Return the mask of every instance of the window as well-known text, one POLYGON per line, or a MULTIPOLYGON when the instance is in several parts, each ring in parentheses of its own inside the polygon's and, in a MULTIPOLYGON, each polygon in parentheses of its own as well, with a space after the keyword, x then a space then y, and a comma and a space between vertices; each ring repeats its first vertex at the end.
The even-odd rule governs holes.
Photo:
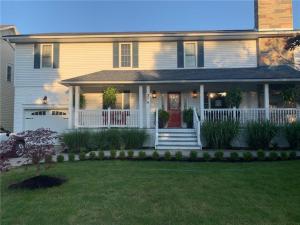
POLYGON ((46 111, 37 111, 30 114, 33 115, 37 115, 41 116, 46 115, 46 111))
POLYGON ((42 64, 42 68, 52 68, 53 64, 53 46, 50 44, 46 44, 42 45, 42 55, 41 53, 42 60, 41 58, 42 64))
POLYGON ((129 91, 125 91, 122 93, 117 94, 116 99, 117 97, 116 102, 116 109, 130 109, 130 93, 129 91))
POLYGON ((52 111, 52 115, 66 115, 66 113, 61 111, 52 111))
POLYGON ((7 82, 12 82, 12 66, 11 65, 7 65, 7 82))
POLYGON ((196 67, 196 43, 192 42, 193 43, 190 42, 186 43, 185 42, 184 53, 185 53, 184 55, 185 63, 184 61, 185 67, 189 68, 190 67, 196 67))
POLYGON ((127 44, 120 44, 120 53, 121 51, 120 58, 120 63, 121 67, 131 67, 131 63, 132 59, 131 54, 132 56, 131 44, 129 43, 127 44))

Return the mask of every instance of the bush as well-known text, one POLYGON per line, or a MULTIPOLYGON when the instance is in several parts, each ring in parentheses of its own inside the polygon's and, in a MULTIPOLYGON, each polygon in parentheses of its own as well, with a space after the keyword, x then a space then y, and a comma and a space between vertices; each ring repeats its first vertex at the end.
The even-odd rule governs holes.
POLYGON ((75 160, 75 154, 74 153, 70 153, 69 152, 68 157, 69 162, 74 162, 75 160))
POLYGON ((209 153, 205 152, 204 154, 203 152, 203 157, 204 161, 208 162, 209 161, 211 160, 211 157, 209 153))
POLYGON ((82 147, 83 148, 88 148, 89 146, 91 133, 89 131, 85 130, 75 130, 75 131, 63 133, 62 135, 62 139, 63 143, 67 146, 68 150, 68 152, 79 153, 82 147))
POLYGON ((57 158, 57 162, 60 163, 64 162, 64 156, 62 155, 58 155, 57 158))
POLYGON ((244 161, 251 161, 253 158, 253 156, 251 152, 245 152, 244 151, 243 156, 244 161))
POLYGON ((260 150, 257 151, 257 159, 261 161, 265 160, 265 152, 264 151, 260 149, 260 150))
POLYGON ((168 161, 170 161, 172 158, 170 151, 166 151, 164 154, 164 159, 168 161))
POLYGON ((274 124, 268 121, 265 121, 261 122, 249 122, 246 127, 246 138, 248 146, 253 149, 269 149, 270 144, 272 139, 274 138, 278 131, 278 127, 274 124))
POLYGON ((181 151, 177 151, 175 154, 175 158, 177 161, 181 161, 183 158, 182 152, 181 151))
POLYGON ((80 152, 79 155, 79 160, 82 161, 86 160, 86 156, 85 152, 80 152))
POLYGON ((99 160, 103 160, 105 158, 104 151, 98 151, 98 155, 97 159, 99 160))
POLYGON ((224 156, 224 155, 223 151, 216 151, 214 155, 214 158, 218 161, 222 161, 224 156))
POLYGON ((142 129, 122 129, 121 131, 120 129, 121 141, 121 145, 124 145, 124 148, 127 149, 138 149, 143 147, 143 145, 147 139, 148 137, 146 130, 142 129))
POLYGON ((152 159, 155 160, 159 160, 160 157, 158 152, 156 151, 157 150, 153 151, 152 155, 152 159))
POLYGON ((187 128, 193 128, 193 109, 189 108, 190 109, 184 109, 183 114, 183 122, 185 122, 187 126, 187 128))
POLYGON ((296 153, 297 152, 291 151, 289 154, 289 159, 293 159, 292 160, 297 158, 296 153))
POLYGON ((162 109, 158 110, 158 122, 159 128, 164 128, 166 125, 169 119, 169 113, 166 111, 162 109))
POLYGON ((116 158, 116 154, 117 154, 116 150, 110 150, 110 159, 115 159, 116 158))
POLYGON ((122 149, 119 153, 119 159, 124 160, 126 157, 124 149, 123 151, 122 149))
POLYGON ((127 156, 130 160, 131 159, 134 157, 134 151, 130 150, 127 152, 127 156))
MULTIPOLYGON (((51 154, 47 155, 45 157, 45 162, 46 164, 50 164, 53 163, 52 156, 51 154)), ((1 170, 0 169, 0 171, 1 171, 1 170)))
POLYGON ((146 159, 146 153, 143 151, 139 151, 138 156, 139 159, 142 160, 146 159))
POLYGON ((293 122, 295 123, 288 124, 284 126, 283 131, 284 135, 287 140, 289 144, 292 149, 300 149, 300 123, 299 121, 297 122, 293 122))
POLYGON ((208 147, 218 149, 230 148, 232 140, 239 134, 239 123, 232 120, 227 120, 225 121, 205 121, 202 126, 202 133, 208 147))
POLYGON ((189 157, 191 161, 196 161, 197 159, 197 154, 198 156, 197 151, 190 151, 190 157, 189 157))
POLYGON ((274 161, 278 159, 278 157, 279 157, 277 152, 273 151, 272 150, 269 154, 269 159, 272 161, 274 161))
POLYGON ((91 160, 95 160, 96 158, 96 153, 92 151, 92 152, 89 153, 89 159, 91 160))
POLYGON ((235 162, 239 160, 239 154, 236 152, 231 152, 230 155, 230 160, 233 162, 235 162))
POLYGON ((286 152, 281 152, 280 154, 280 158, 283 160, 288 160, 289 156, 288 158, 288 153, 286 152))

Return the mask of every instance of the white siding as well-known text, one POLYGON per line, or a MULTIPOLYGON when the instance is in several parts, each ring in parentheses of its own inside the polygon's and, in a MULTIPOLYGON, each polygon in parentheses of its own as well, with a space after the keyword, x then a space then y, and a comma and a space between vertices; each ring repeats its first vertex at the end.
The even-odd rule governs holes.
POLYGON ((205 58, 204 62, 206 68, 226 68, 249 67, 256 67, 257 65, 256 40, 250 40, 248 41, 206 41, 204 44, 204 52, 205 58))

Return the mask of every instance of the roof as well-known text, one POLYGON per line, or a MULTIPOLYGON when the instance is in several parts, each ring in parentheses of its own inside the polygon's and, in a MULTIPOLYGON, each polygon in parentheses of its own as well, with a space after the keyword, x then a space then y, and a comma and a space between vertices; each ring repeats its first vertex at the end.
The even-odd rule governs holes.
POLYGON ((46 42, 98 42, 121 41, 172 41, 181 39, 184 40, 219 40, 230 39, 228 40, 237 39, 254 39, 260 37, 264 37, 293 36, 300 33, 300 30, 286 30, 264 31, 259 31, 252 29, 254 30, 225 30, 203 31, 167 31, 133 32, 104 32, 82 33, 54 33, 34 34, 12 35, 8 35, 4 37, 10 41, 10 42, 19 43, 46 42))
POLYGON ((300 71, 288 66, 279 66, 275 67, 242 68, 216 69, 185 69, 163 70, 106 70, 84 75, 61 81, 62 84, 67 85, 90 84, 111 84, 134 83, 178 83, 183 82, 187 83, 192 82, 221 82, 258 81, 300 81, 300 71))
POLYGON ((0 31, 3 31, 12 29, 14 34, 15 35, 11 35, 14 36, 19 34, 19 33, 14 25, 5 25, 1 24, 3 25, 0 24, 0 31))

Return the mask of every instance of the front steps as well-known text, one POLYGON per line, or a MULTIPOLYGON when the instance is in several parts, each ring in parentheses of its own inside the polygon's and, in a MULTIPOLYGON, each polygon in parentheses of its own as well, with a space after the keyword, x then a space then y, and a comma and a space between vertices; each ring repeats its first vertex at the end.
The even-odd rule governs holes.
POLYGON ((195 130, 196 129, 159 129, 158 132, 158 136, 157 145, 154 147, 159 150, 199 150, 203 147, 197 143, 197 134, 195 130))

